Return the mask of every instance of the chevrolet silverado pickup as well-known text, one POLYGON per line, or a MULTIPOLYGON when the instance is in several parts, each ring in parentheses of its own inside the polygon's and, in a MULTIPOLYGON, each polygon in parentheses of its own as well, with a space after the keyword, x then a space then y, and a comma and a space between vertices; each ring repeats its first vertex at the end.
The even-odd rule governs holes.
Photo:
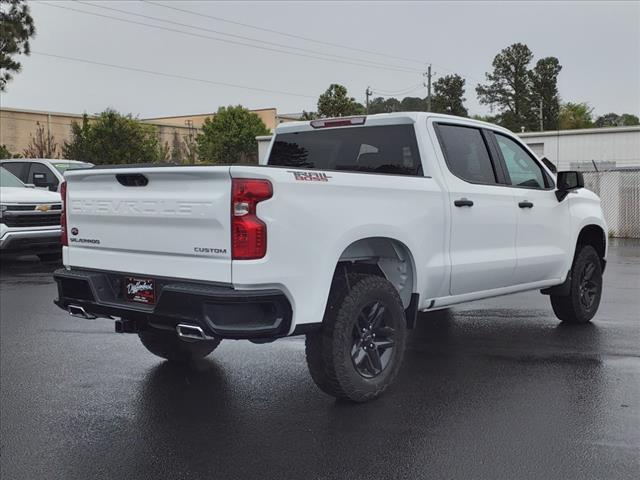
POLYGON ((551 172, 516 136, 501 127, 473 120, 428 113, 395 113, 280 124, 276 129, 265 166, 155 166, 101 167, 67 172, 63 188, 63 267, 54 274, 59 288, 56 304, 78 318, 114 318, 116 332, 135 333, 150 352, 171 361, 184 362, 207 356, 225 339, 246 339, 259 344, 290 335, 306 335, 306 358, 311 376, 322 392, 360 402, 377 397, 391 384, 400 367, 408 334, 419 312, 428 312, 479 299, 535 289, 549 296, 556 316, 565 323, 589 323, 600 302, 607 251, 607 231, 598 196, 585 188, 580 172, 551 172))

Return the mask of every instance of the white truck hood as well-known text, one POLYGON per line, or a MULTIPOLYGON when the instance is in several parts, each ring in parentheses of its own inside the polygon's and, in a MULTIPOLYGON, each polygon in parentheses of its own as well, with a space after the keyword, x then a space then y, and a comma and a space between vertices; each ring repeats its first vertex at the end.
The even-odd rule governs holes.
POLYGON ((27 204, 32 203, 36 204, 41 203, 61 203, 61 197, 59 193, 35 188, 19 187, 0 187, 0 203, 4 204, 23 203, 27 204))

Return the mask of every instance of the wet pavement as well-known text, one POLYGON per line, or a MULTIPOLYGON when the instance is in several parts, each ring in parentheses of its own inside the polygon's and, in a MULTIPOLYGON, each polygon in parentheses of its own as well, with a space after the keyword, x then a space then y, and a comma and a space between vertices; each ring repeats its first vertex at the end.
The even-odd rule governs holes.
POLYGON ((57 292, 50 275, 55 266, 39 264, 35 258, 2 261, 0 272, 0 474, 3 479, 57 479, 310 478, 640 479, 640 242, 625 241, 611 246, 602 306, 593 324, 585 326, 561 326, 552 314, 548 298, 533 292, 477 302, 420 317, 416 330, 411 332, 406 359, 396 384, 379 400, 362 406, 334 400, 317 391, 306 370, 302 337, 261 345, 226 340, 210 357, 191 367, 174 367, 147 353, 135 336, 114 334, 112 322, 79 320, 68 316, 51 303, 57 292))

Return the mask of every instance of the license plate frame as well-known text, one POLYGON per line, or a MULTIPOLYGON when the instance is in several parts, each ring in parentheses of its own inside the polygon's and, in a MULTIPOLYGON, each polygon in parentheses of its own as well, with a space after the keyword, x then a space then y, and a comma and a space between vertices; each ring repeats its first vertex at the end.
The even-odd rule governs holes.
POLYGON ((130 277, 125 277, 124 282, 124 295, 126 300, 130 302, 139 303, 147 305, 155 305, 156 301, 156 297, 155 280, 152 278, 130 277))

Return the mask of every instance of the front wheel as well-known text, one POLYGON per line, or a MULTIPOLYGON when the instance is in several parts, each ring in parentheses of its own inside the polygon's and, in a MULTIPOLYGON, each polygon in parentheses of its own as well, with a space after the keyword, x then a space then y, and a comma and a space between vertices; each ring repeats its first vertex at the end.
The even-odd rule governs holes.
POLYGON ((396 377, 403 358, 406 340, 406 322, 403 306, 397 291, 386 279, 371 275, 350 275, 347 282, 339 281, 333 286, 321 331, 306 335, 306 357, 310 373, 317 386, 326 393, 335 397, 361 402, 376 398, 386 390, 396 377))
POLYGON ((141 342, 146 349, 153 354, 172 362, 183 363, 187 363, 192 360, 203 358, 210 354, 220 343, 221 339, 211 340, 199 340, 187 341, 180 339, 175 331, 170 331, 153 328, 140 332, 138 335, 141 342))
POLYGON ((577 252, 571 272, 572 276, 569 294, 565 296, 551 295, 551 303, 555 314, 562 322, 576 324, 588 323, 594 316, 600 304, 603 282, 600 258, 595 249, 589 245, 585 245, 577 252))

